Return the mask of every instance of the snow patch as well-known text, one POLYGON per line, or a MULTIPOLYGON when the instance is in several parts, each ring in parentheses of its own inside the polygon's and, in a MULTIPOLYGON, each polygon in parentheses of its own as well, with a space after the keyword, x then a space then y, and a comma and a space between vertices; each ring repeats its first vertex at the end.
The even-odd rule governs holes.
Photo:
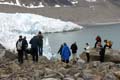
POLYGON ((30 6, 26 6, 25 4, 21 5, 19 1, 20 0, 16 0, 16 3, 10 2, 0 2, 0 4, 12 5, 21 7, 32 8, 40 8, 45 6, 41 3, 43 2, 40 2, 38 6, 34 6, 33 4, 30 4, 30 6))
POLYGON ((73 5, 78 4, 78 1, 74 0, 75 1, 71 1, 71 2, 73 5))
POLYGON ((96 0, 85 0, 88 2, 96 2, 96 0))
POLYGON ((55 7, 62 7, 59 5, 55 5, 55 7))
POLYGON ((21 6, 21 5, 19 1, 20 0, 16 0, 16 5, 21 6))

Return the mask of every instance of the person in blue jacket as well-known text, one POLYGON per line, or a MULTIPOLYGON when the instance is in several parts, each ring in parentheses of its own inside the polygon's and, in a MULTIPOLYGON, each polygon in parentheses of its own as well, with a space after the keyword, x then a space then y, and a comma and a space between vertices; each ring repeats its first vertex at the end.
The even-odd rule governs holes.
POLYGON ((68 63, 69 63, 69 59, 71 55, 70 49, 69 48, 65 42, 64 45, 62 49, 62 55, 61 53, 62 60, 63 62, 68 63))

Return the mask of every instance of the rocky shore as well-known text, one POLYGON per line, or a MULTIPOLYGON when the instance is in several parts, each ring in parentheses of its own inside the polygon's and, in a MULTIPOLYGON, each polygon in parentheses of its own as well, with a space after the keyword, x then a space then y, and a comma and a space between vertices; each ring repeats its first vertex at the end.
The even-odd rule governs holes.
MULTIPOLYGON (((111 62, 120 63, 120 51, 116 50, 110 49, 107 48, 105 52, 105 62, 111 62)), ((90 50, 90 61, 99 61, 100 60, 99 57, 100 59, 99 49, 94 49, 94 48, 90 50)), ((84 51, 80 56, 82 59, 86 61, 86 55, 84 51)))
POLYGON ((37 63, 33 63, 31 59, 31 57, 29 54, 29 60, 24 60, 24 62, 23 64, 19 64, 17 61, 17 57, 14 53, 9 51, 4 48, 1 48, 0 50, 0 54, 4 54, 0 59, 0 80, 120 80, 120 65, 118 62, 117 64, 111 61, 112 62, 107 61, 109 62, 100 63, 99 61, 92 61, 91 59, 90 63, 87 63, 80 59, 76 62, 78 63, 73 63, 72 61, 67 65, 58 60, 48 60, 45 56, 39 57, 39 62, 37 63))

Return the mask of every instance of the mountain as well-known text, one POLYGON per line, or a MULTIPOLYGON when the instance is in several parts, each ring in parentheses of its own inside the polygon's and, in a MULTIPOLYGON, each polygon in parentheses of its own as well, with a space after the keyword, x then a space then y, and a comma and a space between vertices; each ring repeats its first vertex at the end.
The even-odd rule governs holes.
POLYGON ((71 21, 76 23, 79 24, 97 24, 104 23, 106 24, 120 22, 120 0, 0 0, 0 12, 15 13, 31 13, 45 16, 49 17, 63 20, 67 21, 71 21))
POLYGON ((74 5, 78 2, 75 0, 4 0, 0 1, 2 3, 6 3, 4 4, 8 3, 13 4, 20 6, 29 7, 27 6, 31 7, 29 6, 37 7, 35 6, 39 7, 52 6, 58 7, 63 6, 76 6, 74 5))

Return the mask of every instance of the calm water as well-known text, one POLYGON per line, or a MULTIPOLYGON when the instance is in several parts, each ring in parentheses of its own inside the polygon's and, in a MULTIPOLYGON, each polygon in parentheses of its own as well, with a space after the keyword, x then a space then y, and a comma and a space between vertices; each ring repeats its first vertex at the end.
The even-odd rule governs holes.
POLYGON ((78 46, 78 53, 80 53, 84 50, 85 44, 85 43, 89 43, 91 47, 93 47, 95 42, 95 37, 98 35, 100 35, 102 39, 102 40, 107 39, 111 40, 113 43, 113 48, 116 49, 120 49, 120 24, 115 24, 113 25, 109 25, 93 26, 84 26, 84 29, 77 31, 68 32, 58 33, 45 34, 45 35, 43 36, 48 37, 50 46, 52 51, 52 53, 57 53, 58 50, 60 46, 63 42, 66 42, 69 46, 70 48, 70 45, 74 42, 76 42, 78 46))

